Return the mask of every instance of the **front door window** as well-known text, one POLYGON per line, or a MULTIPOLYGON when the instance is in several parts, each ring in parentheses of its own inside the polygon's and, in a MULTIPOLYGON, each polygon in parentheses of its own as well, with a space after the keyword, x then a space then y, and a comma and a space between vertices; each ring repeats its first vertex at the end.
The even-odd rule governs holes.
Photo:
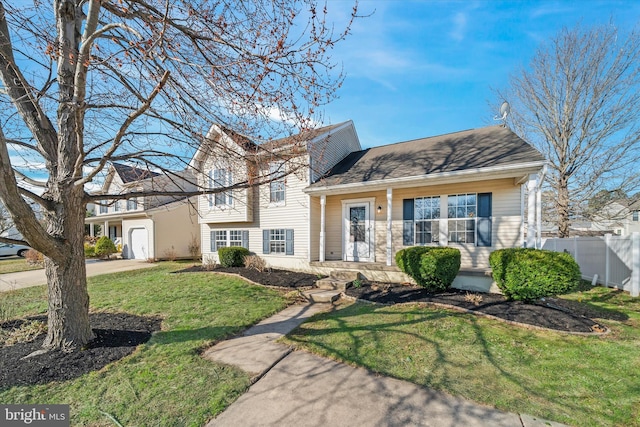
POLYGON ((344 211, 345 216, 344 220, 345 250, 344 259, 347 261, 372 261, 371 235, 372 231, 370 216, 370 207, 367 201, 362 203, 349 203, 344 211))

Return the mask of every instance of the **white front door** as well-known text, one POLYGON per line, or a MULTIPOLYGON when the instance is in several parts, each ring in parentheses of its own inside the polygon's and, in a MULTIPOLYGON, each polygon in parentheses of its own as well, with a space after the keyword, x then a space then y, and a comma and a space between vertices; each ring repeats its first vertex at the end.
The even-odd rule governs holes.
POLYGON ((372 222, 370 215, 371 211, 371 206, 370 202, 345 203, 344 208, 343 230, 344 236, 344 255, 343 257, 345 261, 374 261, 374 256, 372 244, 373 240, 372 235, 373 231, 372 222))

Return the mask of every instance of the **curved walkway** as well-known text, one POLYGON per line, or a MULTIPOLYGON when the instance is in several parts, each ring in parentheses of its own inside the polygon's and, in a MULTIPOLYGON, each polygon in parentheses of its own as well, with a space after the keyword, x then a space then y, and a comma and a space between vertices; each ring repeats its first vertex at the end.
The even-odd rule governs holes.
POLYGON ((356 426, 436 426, 440 427, 467 426, 518 427, 559 426, 563 425, 528 416, 509 413, 419 386, 415 384, 379 375, 302 351, 296 351, 275 341, 292 330, 316 312, 333 309, 331 304, 308 304, 293 306, 247 330, 243 335, 217 344, 206 351, 204 355, 207 359, 237 366, 251 374, 253 384, 248 391, 216 418, 210 421, 206 427, 227 426, 356 426))
MULTIPOLYGON (((147 268, 155 266, 154 264, 139 260, 118 260, 86 260, 87 277, 110 273, 147 268)), ((0 274, 0 292, 8 291, 28 287, 47 284, 44 268, 38 270, 34 270, 12 273, 0 274)))

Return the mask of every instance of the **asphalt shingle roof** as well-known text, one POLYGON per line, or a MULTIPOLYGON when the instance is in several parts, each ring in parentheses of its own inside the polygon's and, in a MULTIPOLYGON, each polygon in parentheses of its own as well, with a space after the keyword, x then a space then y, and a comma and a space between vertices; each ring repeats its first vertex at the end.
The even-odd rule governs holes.
POLYGON ((449 172, 533 162, 545 160, 542 154, 510 130, 501 126, 493 126, 376 147, 352 153, 336 165, 327 175, 311 186, 311 188, 346 184, 351 184, 397 178, 423 176, 429 174, 449 172))
POLYGON ((159 173, 154 172, 144 169, 138 168, 133 166, 117 163, 113 163, 113 166, 116 172, 120 177, 123 183, 128 183, 138 181, 152 177, 160 175, 159 173))

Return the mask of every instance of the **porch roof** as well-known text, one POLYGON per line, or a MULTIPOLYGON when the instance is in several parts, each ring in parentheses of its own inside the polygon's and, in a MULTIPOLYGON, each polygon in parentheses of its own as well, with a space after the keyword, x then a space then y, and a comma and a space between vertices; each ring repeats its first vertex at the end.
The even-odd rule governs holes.
POLYGON ((337 193, 351 191, 365 191, 380 187, 403 187, 469 180, 487 179, 503 177, 522 177, 527 174, 536 172, 544 165, 545 160, 542 154, 510 130, 499 125, 471 130, 372 148, 352 153, 340 162, 325 176, 305 189, 308 194, 337 193))

